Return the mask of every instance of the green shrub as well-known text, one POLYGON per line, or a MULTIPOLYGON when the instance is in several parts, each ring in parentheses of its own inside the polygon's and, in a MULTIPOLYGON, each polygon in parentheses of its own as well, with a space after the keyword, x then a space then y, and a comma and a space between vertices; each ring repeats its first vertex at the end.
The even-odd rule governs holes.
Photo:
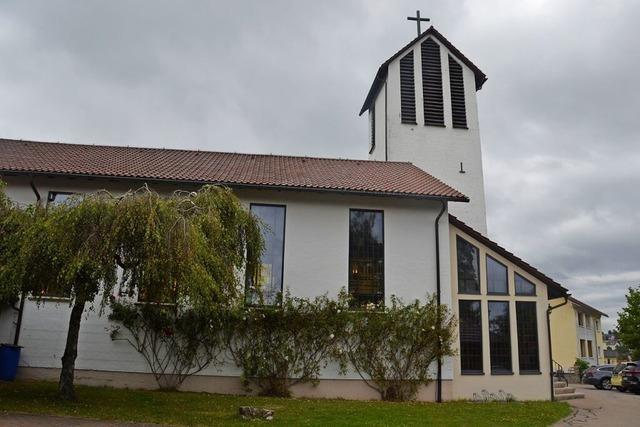
MULTIPOLYGON (((434 296, 430 296, 422 306, 418 300, 405 306, 396 297, 391 296, 391 305, 384 307, 370 305, 359 311, 350 311, 347 330, 342 339, 342 349, 347 361, 368 385, 380 393, 382 400, 402 401, 414 399, 420 386, 428 384, 431 380, 430 369, 435 361, 445 356, 454 355, 453 346, 455 321, 446 306, 438 306, 434 296)), ((347 366, 343 363, 343 373, 347 366)))
POLYGON ((164 304, 138 304, 113 301, 109 319, 122 325, 129 333, 123 333, 119 325, 111 329, 111 338, 115 340, 124 339, 144 357, 160 388, 166 390, 177 389, 188 376, 195 374, 212 365, 220 364, 222 361, 220 355, 223 349, 222 332, 220 321, 221 317, 217 312, 200 309, 179 310, 176 306, 164 304))
POLYGON ((314 299, 296 298, 286 294, 281 299, 281 304, 274 306, 248 307, 229 312, 226 322, 228 348, 237 366, 243 369, 243 384, 250 390, 251 385, 256 385, 261 395, 286 397, 291 395, 290 387, 296 384, 308 382, 316 385, 320 372, 336 354, 338 343, 344 330, 344 312, 347 306, 345 297, 335 301, 323 296, 314 299))

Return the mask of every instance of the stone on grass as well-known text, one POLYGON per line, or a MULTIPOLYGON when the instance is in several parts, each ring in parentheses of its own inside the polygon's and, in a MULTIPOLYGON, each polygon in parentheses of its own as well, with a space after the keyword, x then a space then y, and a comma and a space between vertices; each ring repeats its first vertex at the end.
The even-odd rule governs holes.
POLYGON ((268 420, 272 420, 274 415, 274 411, 269 409, 260 408, 247 406, 240 406, 239 409, 239 413, 242 418, 246 420, 261 419, 268 420))

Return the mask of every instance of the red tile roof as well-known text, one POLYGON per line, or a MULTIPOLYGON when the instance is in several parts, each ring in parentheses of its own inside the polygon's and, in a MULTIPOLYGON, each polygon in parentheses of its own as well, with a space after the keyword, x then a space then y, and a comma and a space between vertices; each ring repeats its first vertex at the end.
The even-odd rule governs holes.
POLYGON ((71 144, 0 139, 0 173, 17 173, 86 176, 114 178, 222 184, 232 186, 265 187, 314 191, 324 191, 424 198, 435 198, 456 201, 469 201, 466 196, 410 163, 248 154, 184 150, 71 144))

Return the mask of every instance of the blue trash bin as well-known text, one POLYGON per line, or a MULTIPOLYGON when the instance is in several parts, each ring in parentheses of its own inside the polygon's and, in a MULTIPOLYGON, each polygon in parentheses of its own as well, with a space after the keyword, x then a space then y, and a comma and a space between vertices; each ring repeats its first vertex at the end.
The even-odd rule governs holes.
POLYGON ((7 381, 12 381, 15 379, 22 346, 16 346, 8 344, 0 344, 0 380, 7 381))

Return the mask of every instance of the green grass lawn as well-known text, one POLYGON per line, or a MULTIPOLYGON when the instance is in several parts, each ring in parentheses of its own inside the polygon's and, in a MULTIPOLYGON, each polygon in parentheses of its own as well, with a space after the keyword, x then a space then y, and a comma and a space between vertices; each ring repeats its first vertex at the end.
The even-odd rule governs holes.
POLYGON ((484 426, 507 425, 546 426, 568 415, 571 411, 567 403, 551 402, 473 403, 460 401, 440 404, 426 403, 393 403, 373 401, 319 400, 234 396, 201 393, 145 391, 82 386, 77 386, 78 402, 60 401, 56 396, 57 384, 48 382, 0 383, 0 411, 36 413, 84 417, 98 419, 156 423, 177 425, 246 425, 256 423, 241 420, 237 414, 239 406, 248 405, 276 410, 273 422, 262 421, 257 424, 281 425, 328 426, 403 425, 408 426, 421 425, 456 426, 465 425, 484 426))

